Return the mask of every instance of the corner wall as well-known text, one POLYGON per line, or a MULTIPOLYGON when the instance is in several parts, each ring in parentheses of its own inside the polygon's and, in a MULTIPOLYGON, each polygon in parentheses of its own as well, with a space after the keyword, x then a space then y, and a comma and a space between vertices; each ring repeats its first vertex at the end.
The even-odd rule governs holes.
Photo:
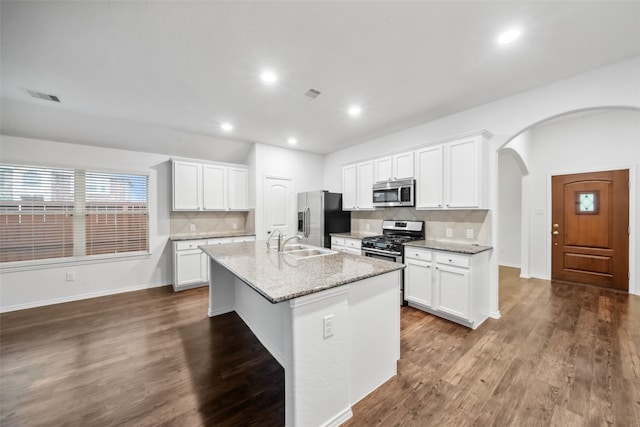
POLYGON ((168 156, 120 150, 100 148, 1 135, 1 162, 16 164, 83 168, 96 170, 149 174, 149 245, 150 255, 131 258, 116 258, 105 261, 83 261, 34 267, 18 271, 0 271, 0 312, 8 311, 164 285, 172 284, 172 270, 171 251, 169 242, 171 199, 171 165, 168 156), (68 283, 65 276, 67 271, 75 271, 76 280, 68 283))
MULTIPOLYGON (((325 159, 324 175, 326 190, 341 191, 341 170, 343 165, 362 159, 380 156, 390 151, 400 150, 478 129, 486 129, 495 135, 490 141, 491 153, 489 161, 491 175, 490 184, 492 219, 492 245, 499 247, 498 225, 500 220, 498 210, 498 165, 497 152, 512 138, 531 126, 547 119, 568 112, 591 108, 616 107, 640 108, 640 55, 538 88, 401 131, 390 134, 328 155, 325 159)), ((490 259, 490 310, 493 317, 499 317, 498 292, 498 265, 497 254, 493 252, 490 259)), ((633 287, 636 293, 640 293, 638 284, 633 287)))

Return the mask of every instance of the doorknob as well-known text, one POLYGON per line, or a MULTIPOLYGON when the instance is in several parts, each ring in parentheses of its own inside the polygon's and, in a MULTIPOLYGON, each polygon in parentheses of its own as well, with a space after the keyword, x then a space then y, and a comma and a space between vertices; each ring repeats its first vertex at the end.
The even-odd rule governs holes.
POLYGON ((553 224, 553 228, 558 228, 559 226, 559 224, 555 223, 557 224, 553 224))
POLYGON ((555 232, 554 230, 552 234, 554 235, 558 235, 559 233, 557 230, 555 232))

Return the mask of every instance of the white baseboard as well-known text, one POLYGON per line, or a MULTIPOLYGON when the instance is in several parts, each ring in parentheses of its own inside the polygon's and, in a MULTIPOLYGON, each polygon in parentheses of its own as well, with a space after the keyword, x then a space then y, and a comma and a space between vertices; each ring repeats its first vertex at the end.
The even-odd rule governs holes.
POLYGON ((337 427, 339 426, 352 417, 352 412, 351 407, 347 407, 342 411, 337 414, 325 423, 322 425, 325 427, 337 427))
POLYGON ((513 264, 501 262, 498 262, 499 266, 502 266, 511 268, 515 268, 519 269, 522 267, 518 264, 513 264))
POLYGON ((130 287, 94 292, 52 299, 19 304, 10 306, 0 307, 0 313, 10 312, 15 311, 51 305, 75 301, 99 297, 135 291, 171 285, 171 283, 163 283, 140 285, 130 287))
POLYGON ((235 308, 231 306, 226 306, 228 307, 221 307, 213 311, 209 309, 208 312, 208 317, 213 317, 231 312, 235 310, 235 308))
POLYGON ((496 311, 494 312, 490 312, 489 315, 492 319, 500 319, 501 316, 500 311, 496 311))

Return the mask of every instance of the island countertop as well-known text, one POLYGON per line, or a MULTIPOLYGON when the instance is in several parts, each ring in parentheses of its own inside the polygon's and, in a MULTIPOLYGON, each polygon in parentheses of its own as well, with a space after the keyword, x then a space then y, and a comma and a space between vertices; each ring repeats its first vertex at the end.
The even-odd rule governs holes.
POLYGON ((199 247, 215 261, 224 267, 272 303, 277 303, 383 274, 405 268, 402 264, 342 252, 305 258, 297 258, 287 253, 267 249, 265 241, 233 243, 222 245, 204 245, 199 247))

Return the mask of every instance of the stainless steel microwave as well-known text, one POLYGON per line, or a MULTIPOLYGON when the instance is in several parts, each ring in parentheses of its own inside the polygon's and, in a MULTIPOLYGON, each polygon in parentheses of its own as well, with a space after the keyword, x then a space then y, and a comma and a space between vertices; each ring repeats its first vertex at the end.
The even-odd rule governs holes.
POLYGON ((373 207, 399 207, 414 206, 415 204, 414 194, 415 190, 415 180, 411 179, 405 180, 388 181, 373 184, 373 207))

